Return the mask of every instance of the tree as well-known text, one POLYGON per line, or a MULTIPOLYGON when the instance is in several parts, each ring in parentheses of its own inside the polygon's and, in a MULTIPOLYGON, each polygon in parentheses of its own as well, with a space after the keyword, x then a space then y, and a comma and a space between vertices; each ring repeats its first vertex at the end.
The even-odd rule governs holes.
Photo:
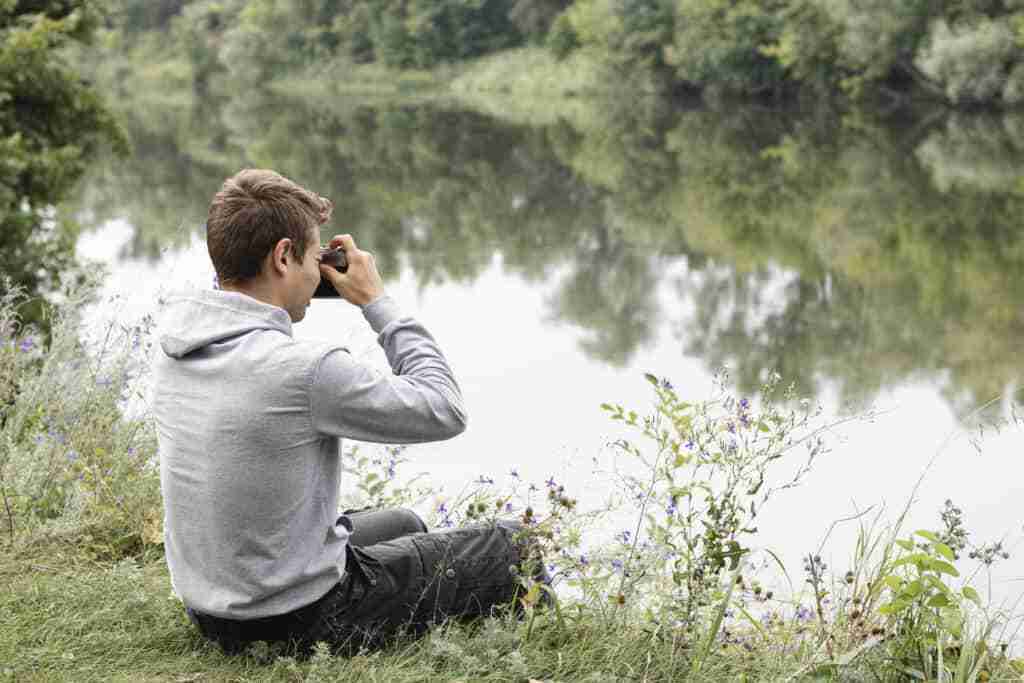
POLYGON ((509 13, 509 17, 527 39, 533 42, 542 43, 545 39, 551 26, 559 14, 572 4, 572 0, 514 0, 509 13))
MULTIPOLYGON (((0 0, 0 157, 5 161, 0 166, 0 272, 32 295, 58 288, 63 273, 82 275, 84 268, 76 263, 74 248, 76 230, 73 224, 59 217, 54 208, 66 196, 103 145, 112 142, 121 150, 125 145, 123 133, 90 85, 82 80, 60 52, 72 41, 87 41, 95 28, 97 16, 89 0, 59 0, 29 3, 12 0, 0 0)), ((44 304, 35 297, 20 311, 25 322, 43 323, 44 304)))

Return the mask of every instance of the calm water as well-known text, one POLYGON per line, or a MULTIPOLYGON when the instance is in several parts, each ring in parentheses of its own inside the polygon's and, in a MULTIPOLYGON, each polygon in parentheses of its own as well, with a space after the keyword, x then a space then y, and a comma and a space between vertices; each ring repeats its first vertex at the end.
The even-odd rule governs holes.
MULTIPOLYGON (((643 372, 666 376, 685 396, 708 397, 716 368, 728 365, 742 394, 752 394, 773 368, 836 416, 873 405, 884 412, 871 423, 855 422, 837 429, 833 449, 801 488, 778 497, 760 519, 760 543, 777 550, 797 574, 800 556, 820 544, 831 522, 873 505, 885 505, 894 516, 933 456, 940 454, 918 493, 909 528, 935 528, 943 500, 954 498, 978 541, 1005 538, 1015 556, 993 573, 995 597, 1015 600, 1024 590, 1022 426, 988 433, 973 447, 972 413, 995 398, 985 417, 1004 417, 1024 371, 1024 229, 1024 121, 1010 118, 942 118, 924 124, 862 120, 842 127, 836 117, 742 108, 715 111, 684 104, 630 103, 578 107, 561 120, 523 112, 498 118, 445 105, 362 107, 251 95, 246 101, 206 101, 187 108, 129 113, 135 155, 96 169, 76 203, 88 225, 79 252, 110 263, 109 293, 119 293, 118 314, 136 315, 153 308, 160 293, 186 286, 210 287, 212 274, 200 236, 207 203, 224 178, 245 166, 272 167, 336 202, 334 232, 352 232, 360 246, 375 253, 391 294, 435 334, 458 373, 470 411, 470 430, 452 442, 412 447, 410 471, 425 471, 451 494, 481 475, 504 482, 511 467, 538 484, 553 475, 588 504, 601 501, 609 485, 590 470, 619 433, 598 406, 607 400, 647 409, 651 397, 643 372)), ((386 368, 372 335, 354 306, 317 300, 295 333, 302 338, 343 338, 354 352, 386 368)), ((823 554, 837 571, 847 566, 854 530, 848 523, 834 530, 823 554)))

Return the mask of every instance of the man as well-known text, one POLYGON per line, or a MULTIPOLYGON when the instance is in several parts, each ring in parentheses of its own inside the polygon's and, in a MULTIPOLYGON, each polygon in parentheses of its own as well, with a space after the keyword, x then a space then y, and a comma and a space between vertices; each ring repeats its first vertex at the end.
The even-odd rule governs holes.
POLYGON ((226 180, 209 207, 206 242, 221 288, 172 298, 164 320, 155 367, 154 399, 165 510, 165 549, 173 586, 199 630, 231 653, 254 641, 290 641, 306 651, 319 640, 346 652, 380 645, 399 632, 419 633, 442 618, 484 615, 513 600, 517 586, 515 569, 524 558, 515 523, 501 523, 432 534, 409 510, 374 511, 338 516, 341 438, 390 443, 428 442, 452 438, 466 429, 466 414, 459 387, 436 342, 419 322, 405 315, 385 292, 372 255, 359 249, 351 235, 334 236, 329 246, 343 248, 349 264, 346 273, 320 263, 319 229, 330 217, 333 204, 272 171, 247 169, 226 180), (394 374, 384 376, 357 360, 339 343, 300 341, 292 337, 292 324, 301 321, 322 277, 328 278, 343 299, 359 307, 376 334, 394 374))

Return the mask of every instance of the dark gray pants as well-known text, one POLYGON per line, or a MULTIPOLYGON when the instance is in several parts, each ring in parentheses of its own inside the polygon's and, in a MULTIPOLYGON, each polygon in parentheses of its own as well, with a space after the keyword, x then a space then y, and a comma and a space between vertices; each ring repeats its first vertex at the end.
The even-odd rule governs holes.
POLYGON ((189 616, 205 636, 219 643, 227 654, 238 653, 253 641, 290 642, 300 652, 308 652, 317 641, 327 642, 336 653, 353 654, 362 648, 375 649, 398 635, 422 635, 431 625, 452 618, 470 618, 489 615, 495 608, 513 603, 518 587, 518 569, 525 556, 521 540, 514 537, 521 528, 518 522, 506 521, 431 533, 416 514, 407 510, 367 510, 346 513, 338 521, 351 529, 344 578, 316 602, 286 614, 246 621, 230 620, 189 610, 189 616))

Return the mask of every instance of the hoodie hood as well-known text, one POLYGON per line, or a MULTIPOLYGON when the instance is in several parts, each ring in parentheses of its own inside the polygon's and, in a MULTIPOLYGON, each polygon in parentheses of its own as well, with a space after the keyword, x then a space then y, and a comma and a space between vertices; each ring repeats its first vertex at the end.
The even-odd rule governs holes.
POLYGON ((159 342, 165 354, 173 358, 181 358, 212 343, 218 342, 257 330, 276 330, 292 337, 292 322, 287 312, 279 307, 264 303, 242 293, 222 290, 202 290, 169 297, 168 306, 163 319, 159 342))

